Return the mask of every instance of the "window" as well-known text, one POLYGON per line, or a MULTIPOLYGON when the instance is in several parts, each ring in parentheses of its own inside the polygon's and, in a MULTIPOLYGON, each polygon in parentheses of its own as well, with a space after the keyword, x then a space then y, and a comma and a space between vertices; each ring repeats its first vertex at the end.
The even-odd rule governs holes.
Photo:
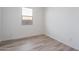
POLYGON ((32 9, 30 8, 22 8, 22 24, 25 25, 31 25, 32 23, 32 17, 33 19, 32 13, 32 9))

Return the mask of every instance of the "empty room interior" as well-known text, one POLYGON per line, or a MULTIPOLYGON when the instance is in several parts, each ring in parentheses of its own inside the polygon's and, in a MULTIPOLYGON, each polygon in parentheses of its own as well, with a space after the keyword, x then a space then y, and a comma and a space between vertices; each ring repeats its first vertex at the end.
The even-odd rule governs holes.
POLYGON ((78 29, 79 25, 79 7, 0 7, 0 51, 78 51, 79 49, 79 27, 78 29))

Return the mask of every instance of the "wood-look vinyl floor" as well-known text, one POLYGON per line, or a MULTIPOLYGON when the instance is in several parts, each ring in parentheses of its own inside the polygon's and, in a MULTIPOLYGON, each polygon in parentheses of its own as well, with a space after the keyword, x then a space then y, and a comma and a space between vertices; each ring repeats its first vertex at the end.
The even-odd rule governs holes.
POLYGON ((15 40, 9 40, 1 42, 0 43, 0 51, 76 51, 76 50, 68 46, 63 44, 64 43, 60 43, 60 42, 50 38, 44 35, 40 35, 42 36, 38 36, 27 38, 15 40))

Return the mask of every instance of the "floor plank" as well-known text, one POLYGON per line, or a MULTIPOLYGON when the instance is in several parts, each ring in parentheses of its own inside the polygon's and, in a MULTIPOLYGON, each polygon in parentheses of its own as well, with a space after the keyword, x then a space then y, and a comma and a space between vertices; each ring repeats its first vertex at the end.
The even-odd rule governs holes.
POLYGON ((40 35, 42 36, 38 36, 27 38, 15 40, 9 40, 1 42, 0 43, 0 51, 78 51, 70 47, 59 42, 44 35, 40 35))

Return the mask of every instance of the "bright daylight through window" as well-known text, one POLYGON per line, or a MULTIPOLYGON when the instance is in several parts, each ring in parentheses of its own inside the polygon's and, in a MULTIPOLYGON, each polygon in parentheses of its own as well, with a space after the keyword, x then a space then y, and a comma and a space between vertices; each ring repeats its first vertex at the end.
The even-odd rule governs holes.
POLYGON ((23 7, 22 10, 22 23, 23 25, 32 24, 32 9, 30 8, 23 7))

